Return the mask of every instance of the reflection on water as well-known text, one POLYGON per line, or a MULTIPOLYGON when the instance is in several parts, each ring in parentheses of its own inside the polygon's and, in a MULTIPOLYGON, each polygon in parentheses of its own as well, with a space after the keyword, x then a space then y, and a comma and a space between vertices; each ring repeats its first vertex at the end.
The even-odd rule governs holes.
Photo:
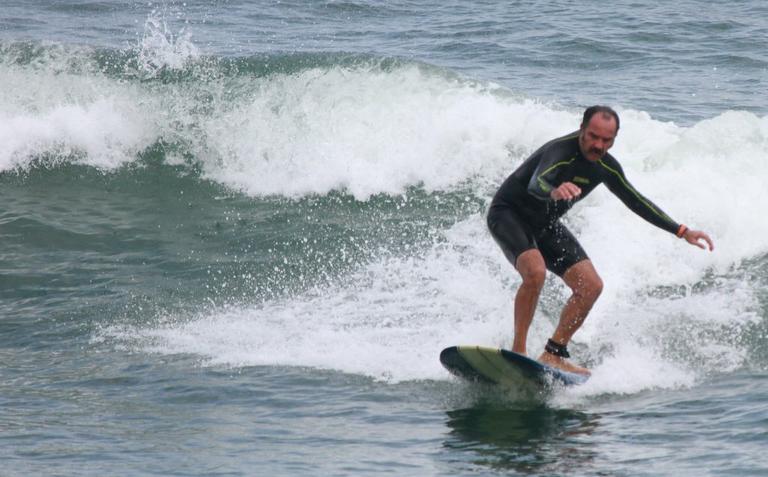
POLYGON ((571 410, 553 409, 540 405, 529 408, 505 409, 494 403, 478 403, 470 408, 448 411, 446 423, 449 430, 448 437, 443 443, 444 448, 451 451, 451 460, 457 470, 466 466, 475 471, 480 467, 497 471, 512 471, 526 475, 552 474, 557 475, 590 473, 597 453, 590 449, 591 435, 598 427, 600 416, 571 410))

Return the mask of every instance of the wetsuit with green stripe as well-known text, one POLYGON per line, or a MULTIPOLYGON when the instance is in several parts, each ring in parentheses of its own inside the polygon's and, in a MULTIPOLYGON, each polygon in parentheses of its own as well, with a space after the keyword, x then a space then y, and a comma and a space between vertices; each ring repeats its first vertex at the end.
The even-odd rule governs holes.
POLYGON ((513 264, 521 253, 532 248, 538 248, 542 253, 548 268, 559 275, 579 261, 588 257, 576 239, 559 220, 571 207, 602 183, 630 209, 645 220, 673 234, 677 232, 679 225, 648 199, 641 194, 630 184, 617 160, 608 153, 596 162, 588 161, 581 153, 578 138, 579 132, 550 141, 535 152, 505 180, 494 197, 488 213, 488 225, 492 234, 513 264), (552 200, 549 193, 565 182, 572 182, 581 189, 581 195, 573 200, 552 200))

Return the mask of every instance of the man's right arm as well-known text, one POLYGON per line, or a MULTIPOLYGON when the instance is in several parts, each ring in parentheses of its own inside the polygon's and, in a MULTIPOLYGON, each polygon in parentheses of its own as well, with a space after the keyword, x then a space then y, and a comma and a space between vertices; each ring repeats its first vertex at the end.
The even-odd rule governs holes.
POLYGON ((557 182, 557 177, 561 168, 570 164, 576 160, 576 156, 569 153, 569 151, 557 146, 561 145, 561 142, 556 142, 547 145, 538 152, 540 158, 528 184, 527 189, 528 193, 540 200, 552 200, 552 192, 560 186, 557 182))
POLYGON ((557 182, 557 175, 561 167, 571 164, 577 157, 565 158, 551 149, 555 148, 548 148, 542 152, 542 156, 538 166, 533 172, 531 179, 528 183, 528 193, 540 200, 552 200, 552 192, 560 186, 557 182))

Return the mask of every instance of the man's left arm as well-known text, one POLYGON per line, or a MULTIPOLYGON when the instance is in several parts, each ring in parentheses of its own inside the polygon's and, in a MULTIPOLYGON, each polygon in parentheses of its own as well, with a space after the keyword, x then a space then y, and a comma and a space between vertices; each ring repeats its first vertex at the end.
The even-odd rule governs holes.
POLYGON ((714 247, 711 238, 704 232, 690 229, 685 225, 676 222, 651 201, 636 190, 627 179, 620 164, 614 160, 610 160, 611 156, 607 156, 598 161, 598 166, 602 168, 605 173, 605 183, 611 192, 615 195, 631 210, 650 223, 679 237, 684 239, 689 243, 703 249, 707 248, 711 251, 714 247))

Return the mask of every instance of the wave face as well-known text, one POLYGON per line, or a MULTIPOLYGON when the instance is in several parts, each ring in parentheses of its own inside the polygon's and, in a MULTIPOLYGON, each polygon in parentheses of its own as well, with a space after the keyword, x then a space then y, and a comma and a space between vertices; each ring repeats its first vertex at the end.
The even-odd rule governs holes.
MULTIPOLYGON (((185 34, 171 35, 163 22, 150 18, 136 48, 100 49, 33 43, 0 43, 0 169, 5 185, 16 191, 14 203, 29 213, 6 212, 1 220, 21 237, 14 247, 20 258, 53 244, 85 265, 70 278, 80 284, 95 267, 102 275, 104 297, 117 298, 123 319, 102 324, 93 339, 163 354, 192 353, 208 365, 297 365, 339 370, 391 381, 446 378, 435 357, 443 346, 462 342, 508 346, 511 340, 511 298, 520 280, 485 232, 483 214, 489 198, 505 176, 543 142, 577 128, 581 111, 526 97, 492 83, 468 79, 448 69, 404 59, 340 53, 267 54, 243 57, 205 56, 185 34), (66 220, 49 213, 55 201, 69 214, 66 220), (46 236, 51 242, 34 244, 23 237, 46 236), (112 267, 116 253, 123 268, 112 267), (145 283, 130 281, 140 273, 145 283)), ((630 392, 653 387, 688 386, 710 373, 752 365, 765 370, 768 359, 758 337, 764 335, 768 221, 758 220, 768 196, 760 178, 768 176, 768 119, 749 112, 728 110, 688 126, 657 120, 645 111, 622 109, 622 130, 614 150, 635 186, 678 220, 710 232, 718 251, 704 254, 643 223, 603 189, 571 211, 566 223, 578 234, 608 286, 573 346, 579 356, 595 368, 594 378, 578 393, 630 392)), ((555 279, 549 281, 530 337, 534 347, 549 336, 567 292, 555 279)), ((16 269, 15 278, 63 292, 42 274, 16 269)))

